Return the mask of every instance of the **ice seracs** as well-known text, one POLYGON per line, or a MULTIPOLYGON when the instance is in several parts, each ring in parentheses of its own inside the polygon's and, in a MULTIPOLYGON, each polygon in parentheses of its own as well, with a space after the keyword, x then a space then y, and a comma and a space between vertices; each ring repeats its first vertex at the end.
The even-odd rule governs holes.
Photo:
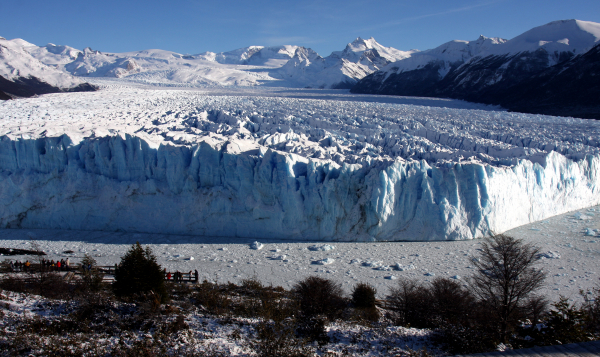
POLYGON ((449 240, 478 238, 569 211, 600 204, 600 126, 599 122, 491 111, 442 108, 378 103, 251 96, 211 96, 202 91, 164 90, 112 87, 96 92, 63 96, 57 95, 3 103, 0 113, 0 197, 0 223, 2 227, 116 230, 213 236, 340 241, 406 240, 449 240))

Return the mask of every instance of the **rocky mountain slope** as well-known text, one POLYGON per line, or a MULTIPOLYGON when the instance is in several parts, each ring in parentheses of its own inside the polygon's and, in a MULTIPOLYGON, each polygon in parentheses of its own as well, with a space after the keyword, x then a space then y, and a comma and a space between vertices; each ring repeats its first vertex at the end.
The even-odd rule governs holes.
POLYGON ((391 63, 410 56, 414 51, 400 51, 390 47, 386 47, 376 42, 374 38, 366 40, 359 38, 348 44, 343 51, 336 51, 326 57, 322 57, 310 49, 302 48, 297 49, 294 57, 283 66, 280 71, 283 79, 291 82, 300 87, 339 88, 350 88, 359 80, 366 76, 391 63))
POLYGON ((94 90, 94 87, 73 76, 46 65, 31 56, 28 52, 23 49, 23 45, 28 44, 24 41, 17 42, 9 41, 0 36, 0 98, 5 100, 14 97, 29 97, 38 94, 52 93, 70 91, 85 91, 94 90))
POLYGON ((105 53, 88 48, 80 50, 67 46, 48 45, 39 47, 21 39, 10 40, 13 45, 21 48, 43 63, 75 76, 92 77, 110 77, 153 84, 183 86, 254 86, 259 85, 293 87, 332 88, 350 88, 360 79, 390 63, 409 56, 416 51, 402 51, 379 44, 372 38, 365 40, 358 38, 341 51, 336 51, 326 57, 322 57, 310 48, 289 45, 268 47, 260 46, 251 46, 221 53, 207 52, 194 55, 181 54, 157 49, 122 53, 105 53))
POLYGON ((588 117, 600 117, 592 114, 595 109, 561 110, 559 105, 547 106, 535 101, 541 98, 562 98, 560 102, 572 108, 590 105, 579 101, 565 102, 566 98, 573 98, 576 92, 587 92, 588 86, 597 87, 597 81, 591 73, 588 79, 578 68, 578 63, 587 63, 586 68, 595 66, 592 55, 581 59, 583 55, 600 41, 600 24, 576 20, 566 20, 553 22, 533 29, 507 41, 502 39, 481 37, 475 41, 452 41, 435 49, 414 54, 364 78, 351 91, 355 93, 387 94, 398 95, 442 97, 461 99, 477 102, 502 105, 511 110, 559 115, 584 115, 588 117), (563 81, 554 78, 548 86, 544 81, 555 77, 567 68, 582 74, 578 77, 561 76, 563 81), (522 93, 518 97, 513 93, 522 93))

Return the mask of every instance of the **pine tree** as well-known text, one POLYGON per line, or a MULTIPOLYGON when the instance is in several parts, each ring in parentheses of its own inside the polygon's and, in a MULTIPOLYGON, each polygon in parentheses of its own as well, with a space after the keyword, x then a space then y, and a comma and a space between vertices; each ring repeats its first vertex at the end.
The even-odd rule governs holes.
POLYGON ((113 284, 113 290, 116 296, 121 297, 131 296, 136 294, 152 292, 160 296, 162 302, 166 301, 168 296, 164 280, 164 274, 161 266, 157 263, 156 258, 149 247, 144 250, 138 241, 128 251, 121 259, 121 263, 117 266, 115 274, 115 280, 113 284))

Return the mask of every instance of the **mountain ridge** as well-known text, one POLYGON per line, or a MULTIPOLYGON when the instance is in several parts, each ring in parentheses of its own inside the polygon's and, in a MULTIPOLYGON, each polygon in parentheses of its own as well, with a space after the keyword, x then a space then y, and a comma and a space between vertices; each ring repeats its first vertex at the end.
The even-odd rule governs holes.
POLYGON ((29 54, 29 53, 22 48, 32 44, 20 39, 9 41, 0 37, 0 99, 6 100, 15 97, 29 97, 40 94, 79 91, 88 91, 95 90, 95 87, 67 73, 65 73, 55 68, 44 64, 29 54))
MULTIPOLYGON (((592 108, 566 112, 550 104, 546 106, 527 105, 510 94, 514 92, 523 93, 522 99, 529 96, 517 88, 521 82, 525 88, 537 84, 531 91, 544 87, 550 97, 556 97, 556 93, 563 93, 562 98, 576 98, 557 87, 557 75, 567 63, 570 72, 574 72, 579 63, 587 68, 596 68, 591 55, 581 60, 575 60, 600 44, 600 23, 571 19, 554 21, 531 29, 511 39, 481 36, 472 41, 452 40, 432 49, 403 51, 381 45, 372 37, 365 39, 358 37, 342 49, 324 57, 307 47, 289 45, 279 46, 249 46, 221 53, 207 52, 191 55, 156 49, 118 53, 105 53, 87 48, 79 50, 69 46, 50 44, 39 47, 22 39, 0 40, 25 58, 22 63, 38 62, 37 67, 46 66, 44 74, 50 77, 35 84, 25 77, 13 80, 11 69, 0 72, 12 85, 39 87, 36 91, 25 90, 14 96, 40 94, 46 91, 42 83, 59 79, 67 83, 52 91, 61 91, 76 86, 69 82, 80 81, 77 77, 110 77, 155 85, 184 86, 269 86, 305 88, 349 89, 354 93, 453 98, 488 104, 500 105, 510 110, 540 110, 544 113, 567 115, 582 115, 599 117, 592 108), (552 80, 551 85, 545 86, 541 79, 552 80)), ((595 91, 593 81, 580 88, 569 84, 567 78, 559 76, 565 88, 595 91)), ((11 97, 6 92, 8 84, 3 80, 5 92, 1 98, 11 97)), ((571 107, 583 105, 577 101, 564 104, 571 107)), ((585 81, 578 72, 573 81, 585 81)))
MULTIPOLYGON (((528 83, 533 76, 540 75, 540 78, 550 78, 542 74, 546 71, 554 73, 549 67, 562 66, 575 57, 585 54, 600 42, 600 24, 577 20, 563 20, 549 23, 530 30, 510 40, 480 37, 477 41, 452 41, 434 49, 415 54, 409 58, 393 63, 378 71, 361 79, 350 91, 354 93, 436 97, 459 99, 488 104, 501 105, 510 110, 518 108, 530 112, 539 111, 534 104, 525 106, 521 100, 518 105, 508 98, 518 99, 509 94, 521 82, 528 83), (470 45, 479 41, 472 52, 470 45), (447 53, 447 49, 455 50, 447 53)), ((554 110, 544 110, 544 114, 565 115, 582 115, 577 113, 586 113, 586 117, 600 118, 595 109, 586 110, 582 108, 574 112, 565 112, 554 106, 554 110)), ((551 96, 562 91, 555 86, 546 87, 551 96)), ((538 79, 538 87, 526 85, 530 91, 538 91, 540 83, 538 79)), ((585 91, 588 87, 580 87, 579 91, 585 91)))

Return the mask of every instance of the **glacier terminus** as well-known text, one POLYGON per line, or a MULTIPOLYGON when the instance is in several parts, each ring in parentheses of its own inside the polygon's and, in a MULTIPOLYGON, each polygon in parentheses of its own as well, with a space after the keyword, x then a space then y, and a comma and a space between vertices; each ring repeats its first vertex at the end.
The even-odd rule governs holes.
POLYGON ((0 228, 45 228, 165 233, 231 237, 273 238, 290 240, 349 241, 400 241, 463 240, 483 237, 555 215, 600 204, 600 121, 505 112, 499 108, 459 101, 430 98, 379 97, 329 90, 238 89, 158 89, 97 79, 98 92, 60 93, 0 103, 0 228))

